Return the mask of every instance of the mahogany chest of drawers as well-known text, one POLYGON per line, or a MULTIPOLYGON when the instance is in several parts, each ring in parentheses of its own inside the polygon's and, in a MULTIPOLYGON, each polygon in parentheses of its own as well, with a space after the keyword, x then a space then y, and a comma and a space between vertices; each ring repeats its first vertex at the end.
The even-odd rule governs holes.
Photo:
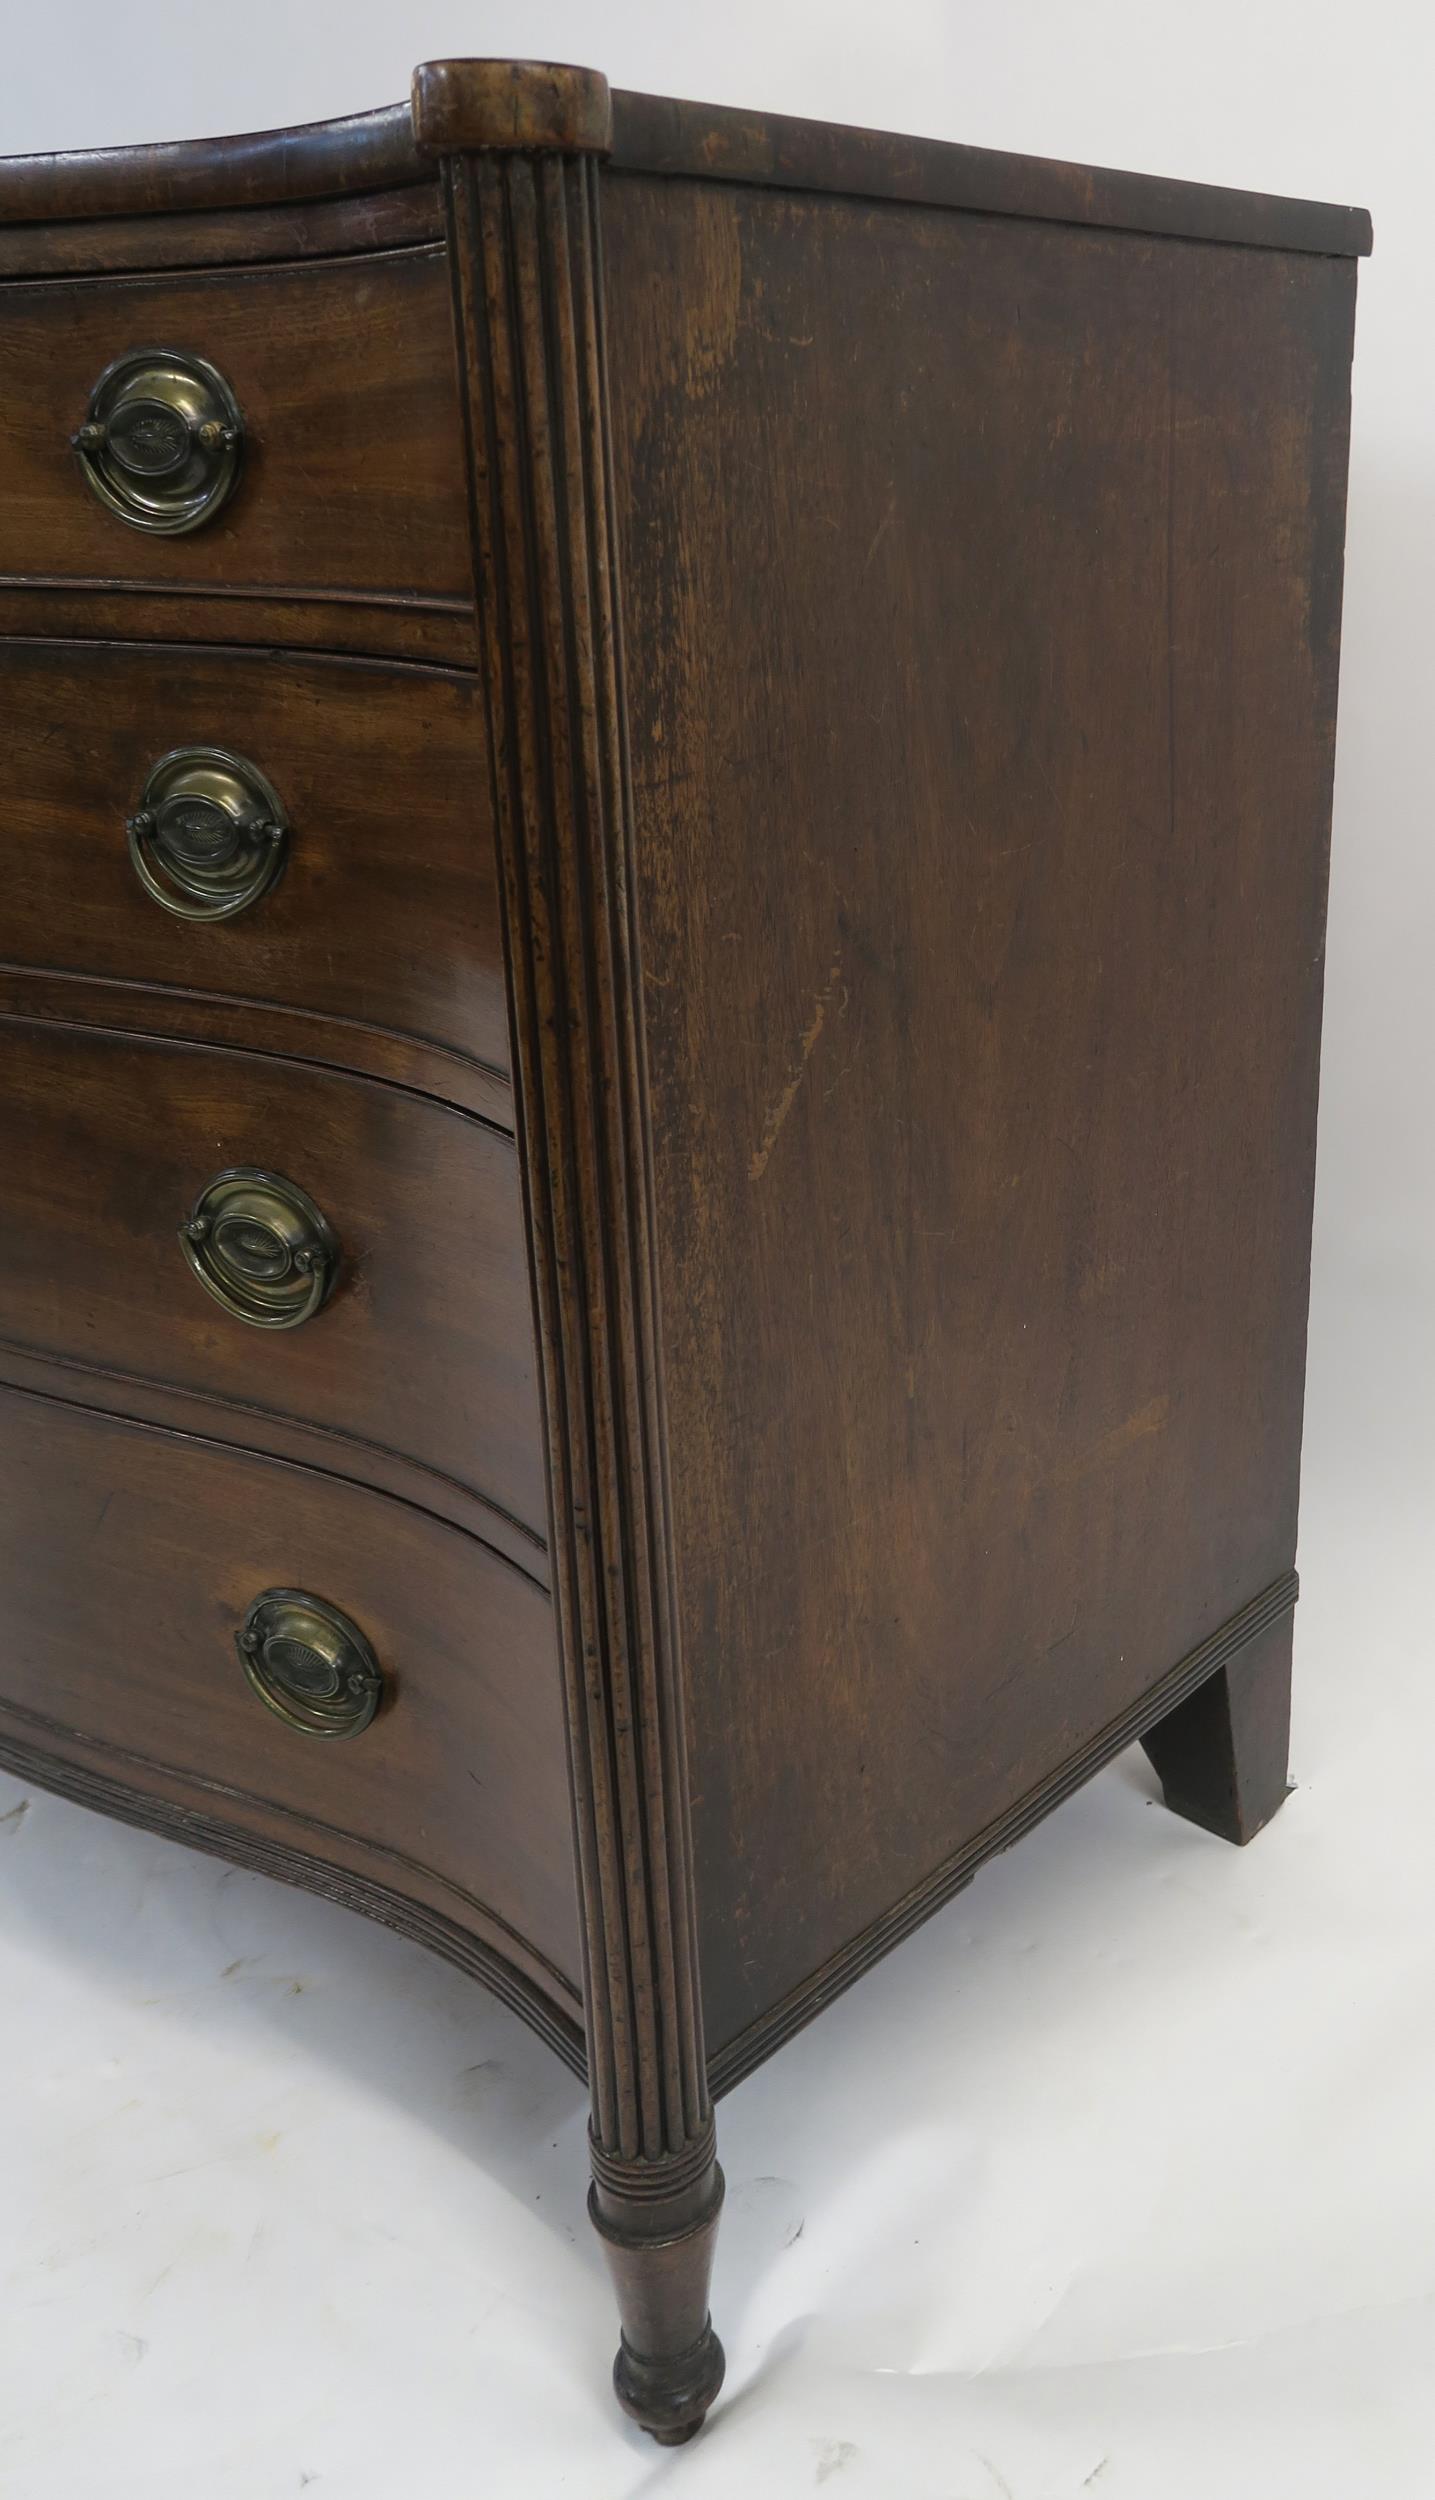
POLYGON ((0 165, 0 688, 8 761, 0 916, 0 1760, 83 1801, 335 1895, 446 1952, 516 2006, 592 2086, 592 2208, 622 2309, 618 2395, 665 2442, 695 2430, 722 2379, 706 2289, 721 2190, 712 2101, 1084 1777, 1141 1737, 1177 1810, 1245 1841, 1283 1797, 1352 326, 1362 214, 619 95, 586 71, 452 61, 419 71, 410 109, 280 135, 0 165))

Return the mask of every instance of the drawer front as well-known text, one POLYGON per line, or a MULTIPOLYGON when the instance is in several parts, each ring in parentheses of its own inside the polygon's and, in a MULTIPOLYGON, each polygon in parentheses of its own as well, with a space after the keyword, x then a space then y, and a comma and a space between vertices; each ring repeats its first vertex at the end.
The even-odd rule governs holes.
POLYGON ((544 1499, 519 1181, 511 1143, 466 1116, 387 1084, 236 1051, 118 1037, 18 1021, 0 1021, 0 1167, 5 1173, 5 1223, 0 1229, 0 1337, 45 1354, 232 1402, 250 1418, 258 1441, 266 1411, 321 1428, 408 1457, 477 1493, 542 1536, 544 1499), (302 1324, 280 1329, 249 1325, 213 1299, 187 1261, 178 1229, 212 1179, 235 1167, 272 1173, 303 1192, 338 1237, 337 1283, 328 1302, 302 1324))
POLYGON ((178 585, 472 597, 446 263, 441 249, 181 277, 0 286, 0 568, 6 576, 133 579, 178 585), (119 517, 90 489, 73 443, 101 377, 122 358, 154 348, 210 366, 236 400, 243 434, 234 490, 201 525, 179 536, 152 532, 119 517))
MULTIPOLYGON (((0 962, 147 983, 252 1002, 254 1042, 330 1058, 363 1048, 376 1025, 414 1045, 418 1079, 462 1095, 463 1073, 448 1057, 506 1072, 509 1044, 480 696, 464 674, 286 655, 16 642, 0 647, 0 714, 8 760, 0 812, 8 864, 0 889, 0 962), (133 855, 125 827, 156 787, 155 766, 176 750, 225 752, 273 790, 283 814, 277 877, 245 901, 250 854, 241 848, 232 917, 188 916, 228 906, 231 890, 199 878, 186 880, 185 855, 140 837, 133 855)), ((259 814, 257 797, 241 796, 233 781, 241 825, 259 814)))
POLYGON ((467 1905, 483 1905, 572 1980, 579 1971, 560 1694, 549 1603, 523 1575, 470 1538, 395 1501, 311 1471, 93 1415, 82 1409, 0 1390, 0 1729, 43 1750, 100 1749, 116 1782, 150 1788, 186 1783, 197 1807, 386 1881, 467 1924, 467 1905), (259 1697, 235 1645, 254 1600, 270 1590, 296 1590, 340 1611, 370 1646, 382 1682, 376 1713, 364 1729, 337 1742, 297 1730, 259 1697))

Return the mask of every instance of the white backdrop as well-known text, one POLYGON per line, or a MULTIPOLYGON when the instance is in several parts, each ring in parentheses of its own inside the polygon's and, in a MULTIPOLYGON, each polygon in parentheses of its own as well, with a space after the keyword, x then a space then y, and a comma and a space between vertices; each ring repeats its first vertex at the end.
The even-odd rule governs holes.
POLYGON ((1327 0, 1006 0, 999 8, 918 0, 727 0, 723 8, 401 0, 70 0, 48 12, 7 3, 0 46, 0 153, 187 136, 319 118, 399 99, 416 59, 466 51, 588 61, 618 84, 1369 206, 1377 252, 1361 273, 1298 1636, 1297 1795, 1256 1849, 1241 1856, 1151 1810, 1152 1783, 1134 1759, 1100 1779, 722 2109, 731 2196, 715 2287, 731 2391, 698 2448, 667 2460, 619 2427, 604 2394, 611 2310, 581 2215, 582 2109, 576 2090, 516 2024, 435 1963, 337 1912, 0 1783, 1 2257, 0 2489, 17 2500, 276 2500, 313 2482, 324 2500, 647 2492, 901 2494, 903 2500, 1297 2500, 1422 2500, 1435 2486, 1434 1858, 1423 1761, 1435 1729, 1421 1565, 1430 1542, 1435 1184, 1431 1184, 1431 619, 1435 612, 1435 279, 1429 161, 1435 10, 1379 0, 1356 12, 1327 0))

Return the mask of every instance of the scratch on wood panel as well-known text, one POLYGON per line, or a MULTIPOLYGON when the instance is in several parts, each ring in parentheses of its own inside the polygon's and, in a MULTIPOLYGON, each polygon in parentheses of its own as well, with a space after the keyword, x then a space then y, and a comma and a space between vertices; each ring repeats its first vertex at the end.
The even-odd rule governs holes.
POLYGON ((681 334, 682 376, 689 398, 696 403, 708 397, 721 383, 734 355, 744 310, 744 278, 741 230, 737 215, 724 194, 704 198, 697 213, 697 228, 702 258, 703 284, 688 304, 686 323, 681 334))
POLYGON ((798 1063, 790 1079, 767 1114, 761 1139, 749 1162, 749 1177, 752 1182, 759 1181, 766 1169, 775 1144, 800 1089, 813 1053, 824 1028, 828 1010, 841 974, 841 954, 835 958, 824 987, 815 999, 812 1019, 800 1037, 798 1063))
POLYGON ((1096 1440, 1088 1448, 1046 1479, 1051 1484, 1069 1483, 1112 1461, 1133 1444, 1157 1433, 1164 1428, 1170 1412, 1170 1397, 1163 1393, 1096 1440))
POLYGON ((1083 1306, 1087 1306, 1115 1288, 1124 1278, 1126 1271, 1125 1259, 1106 1256, 1099 1259, 1085 1270, 1078 1287, 1078 1299, 1083 1306))
POLYGON ((861 570, 863 576, 871 565, 879 547, 895 521, 897 506, 896 495, 894 491, 889 497, 886 511, 869 545, 861 570))

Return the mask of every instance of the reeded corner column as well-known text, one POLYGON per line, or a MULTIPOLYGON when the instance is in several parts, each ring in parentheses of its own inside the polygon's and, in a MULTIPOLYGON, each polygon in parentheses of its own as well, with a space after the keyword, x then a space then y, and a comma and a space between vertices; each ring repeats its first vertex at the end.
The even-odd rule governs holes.
POLYGON ((708 2316, 708 2282, 722 2188, 705 2070, 650 1198, 651 1144, 632 871, 632 817, 604 343, 600 190, 612 119, 607 81, 589 70, 531 63, 450 61, 420 67, 412 89, 416 142, 439 160, 444 189, 470 481, 479 636, 508 947, 517 1127, 530 1227, 548 1470, 553 1591, 565 1688, 584 1939, 593 2176, 589 2210, 607 2252, 623 2322, 614 2380, 624 2409, 667 2445, 696 2432, 723 2379, 723 2357, 708 2316))

